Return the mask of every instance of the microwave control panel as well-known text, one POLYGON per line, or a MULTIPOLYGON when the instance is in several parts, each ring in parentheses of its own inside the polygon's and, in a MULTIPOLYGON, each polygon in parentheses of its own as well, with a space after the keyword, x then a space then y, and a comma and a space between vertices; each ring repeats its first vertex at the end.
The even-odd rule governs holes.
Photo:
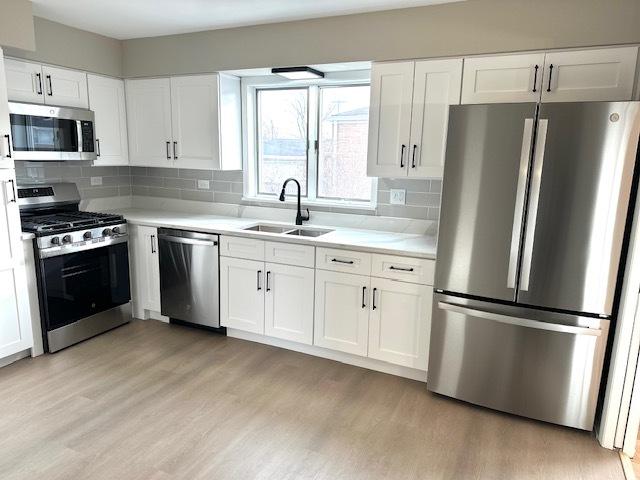
POLYGON ((82 143, 82 151, 87 152, 94 152, 94 129, 93 122, 89 121, 81 121, 82 143))

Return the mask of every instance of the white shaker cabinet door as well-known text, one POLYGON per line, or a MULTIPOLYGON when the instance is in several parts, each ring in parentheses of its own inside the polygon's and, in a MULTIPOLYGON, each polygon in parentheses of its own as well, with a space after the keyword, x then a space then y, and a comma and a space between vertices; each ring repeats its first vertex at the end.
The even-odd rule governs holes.
POLYGON ((42 66, 44 97, 44 102, 49 105, 64 106, 80 108, 88 108, 88 103, 87 74, 84 72, 47 66, 42 66))
POLYGON ((357 355, 366 356, 367 350, 369 319, 369 297, 370 277, 366 276, 320 270, 316 270, 315 318, 314 323, 314 345, 357 355))
POLYGON ((8 58, 4 60, 5 66, 5 73, 7 84, 7 90, 9 101, 19 102, 40 103, 44 103, 44 86, 42 72, 42 66, 39 64, 12 59, 8 58))
POLYGON ((638 54, 638 47, 629 47, 560 52, 550 52, 546 54, 542 90, 542 102, 607 101, 627 101, 632 99, 633 88, 638 54))
POLYGON ((400 177, 407 176, 407 166, 409 162, 409 151, 414 68, 414 62, 374 63, 371 72, 371 95, 369 117, 369 129, 367 163, 367 175, 379 177, 400 177))
POLYGON ((371 284, 372 290, 368 356, 372 358, 404 366, 427 371, 431 310, 433 287, 385 279, 373 278, 371 284))
POLYGON ((542 53, 523 54, 465 58, 461 100, 461 104, 500 103, 538 102, 542 85, 542 72, 546 55, 542 53))
POLYGON ((221 325, 227 327, 260 334, 264 334, 265 267, 265 263, 259 261, 225 257, 220 257, 220 307, 221 325))
POLYGON ((218 76, 214 74, 178 77, 170 78, 171 87, 172 129, 173 135, 171 151, 176 167, 200 169, 215 169, 219 163, 218 100, 218 76))
POLYGON ((160 282, 158 248, 157 229, 154 227, 131 225, 129 227, 131 258, 130 267, 133 287, 132 292, 134 308, 134 315, 139 318, 147 318, 146 310, 160 312, 160 282))
POLYGON ((447 59, 445 60, 429 60, 416 62, 415 66, 411 128, 411 142, 410 146, 408 176, 425 178, 442 177, 444 166, 448 122, 449 106, 460 103, 460 93, 462 77, 462 59, 447 59))
POLYGON ((314 290, 314 269, 273 263, 266 263, 265 292, 265 335, 311 345, 313 340, 314 290))
POLYGON ((0 286, 0 351, 0 359, 9 356, 32 347, 32 334, 29 301, 21 235, 21 229, 14 174, 12 169, 2 169, 0 173, 0 286))
POLYGON ((0 168, 14 168, 14 162, 12 156, 11 130, 10 125, 8 104, 5 71, 4 65, 5 61, 2 55, 2 49, 0 49, 0 168))
POLYGON ((88 80, 90 107, 95 115, 95 135, 97 159, 94 161, 94 165, 128 165, 128 149, 126 115, 125 92, 123 80, 93 75, 88 75, 88 80))
POLYGON ((137 79, 125 81, 127 120, 129 139, 129 157, 131 165, 158 167, 174 167, 174 162, 172 150, 171 105, 170 78, 160 78, 158 79, 137 79))

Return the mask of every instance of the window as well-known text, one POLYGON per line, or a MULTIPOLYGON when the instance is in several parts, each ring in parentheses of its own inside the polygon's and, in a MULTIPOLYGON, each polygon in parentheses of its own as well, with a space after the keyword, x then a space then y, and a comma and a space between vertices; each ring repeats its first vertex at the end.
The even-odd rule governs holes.
MULTIPOLYGON (((292 86, 256 87, 253 127, 255 133, 254 172, 250 177, 253 196, 260 198, 277 198, 283 183, 289 177, 295 177, 301 184, 302 195, 306 197, 307 202, 324 203, 361 204, 367 207, 371 202, 376 181, 366 176, 368 131, 369 85, 352 85, 308 84, 292 86)), ((286 195, 296 195, 295 185, 289 184, 286 195)))

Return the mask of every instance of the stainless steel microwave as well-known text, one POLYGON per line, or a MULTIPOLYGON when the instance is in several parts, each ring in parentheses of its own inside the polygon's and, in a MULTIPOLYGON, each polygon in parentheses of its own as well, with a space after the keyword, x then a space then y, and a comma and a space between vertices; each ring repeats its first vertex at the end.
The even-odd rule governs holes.
POLYGON ((96 160, 96 154, 94 128, 94 113, 87 109, 51 106, 25 103, 9 102, 12 156, 14 160, 53 161, 82 160, 96 160))

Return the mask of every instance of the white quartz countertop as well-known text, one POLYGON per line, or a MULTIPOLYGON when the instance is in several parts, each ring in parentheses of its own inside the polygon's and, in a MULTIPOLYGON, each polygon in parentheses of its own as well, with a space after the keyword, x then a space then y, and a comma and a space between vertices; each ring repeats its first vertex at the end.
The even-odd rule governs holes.
POLYGON ((207 214, 132 208, 118 211, 129 223, 157 227, 165 227, 202 232, 224 234, 274 241, 305 244, 321 247, 347 249, 420 258, 435 259, 436 251, 436 237, 428 235, 401 233, 316 225, 308 225, 302 226, 312 229, 325 228, 333 231, 318 237, 304 237, 264 232, 248 231, 243 229, 257 224, 282 225, 289 226, 294 229, 295 225, 288 223, 207 214))

